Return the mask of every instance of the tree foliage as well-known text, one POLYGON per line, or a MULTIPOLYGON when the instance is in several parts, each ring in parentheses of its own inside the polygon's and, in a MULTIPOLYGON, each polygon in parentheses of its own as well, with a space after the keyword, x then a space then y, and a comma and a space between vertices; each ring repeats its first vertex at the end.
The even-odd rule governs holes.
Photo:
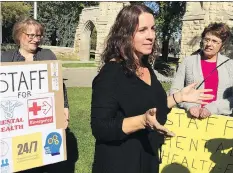
POLYGON ((159 34, 160 32, 159 36, 163 39, 172 38, 177 36, 176 34, 180 32, 182 26, 182 22, 181 21, 185 12, 185 5, 186 3, 182 1, 165 1, 161 2, 157 2, 159 9, 156 15, 156 20, 157 31, 160 31, 159 34))
POLYGON ((21 17, 26 16, 30 16, 30 14, 32 7, 30 4, 22 2, 3 2, 1 3, 2 21, 2 42, 5 43, 13 43, 12 34, 12 29, 15 22, 21 17))
POLYGON ((84 7, 92 6, 94 5, 98 5, 98 2, 90 2, 70 1, 39 1, 38 4, 38 20, 45 25, 46 30, 46 34, 44 40, 44 44, 51 45, 55 45, 53 44, 60 46, 72 47, 73 46, 76 29, 78 25, 79 17, 79 15, 84 7))
MULTIPOLYGON (((49 45, 65 46, 72 47, 73 45, 76 29, 79 19, 79 15, 84 7, 95 6, 93 5, 98 5, 99 2, 95 2, 91 1, 87 2, 73 1, 37 1, 38 21, 42 23, 45 27, 45 33, 44 44, 49 45)), ((12 36, 12 29, 14 24, 18 19, 19 17, 24 16, 28 16, 33 17, 33 4, 35 3, 28 1, 30 2, 2 2, 2 9, 3 43, 13 43, 12 36)))
POLYGON ((157 2, 158 6, 159 6, 159 10, 157 11, 156 18, 155 20, 158 37, 161 40, 162 44, 162 55, 165 61, 167 61, 168 55, 169 42, 171 38, 177 38, 180 33, 181 33, 182 23, 182 19, 185 12, 185 10, 186 2, 182 1, 164 1, 160 2, 157 2))

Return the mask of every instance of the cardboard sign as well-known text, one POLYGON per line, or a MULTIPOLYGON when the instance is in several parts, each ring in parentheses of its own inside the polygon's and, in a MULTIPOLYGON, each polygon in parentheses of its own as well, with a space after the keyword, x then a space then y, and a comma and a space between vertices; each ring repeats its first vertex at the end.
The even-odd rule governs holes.
POLYGON ((66 138, 64 128, 65 117, 64 114, 64 103, 61 64, 57 61, 19 62, 1 63, 0 72, 0 149, 1 171, 2 173, 15 172, 58 162, 66 160, 66 138))
POLYGON ((168 120, 165 126, 170 130, 176 133, 176 136, 172 138, 166 138, 165 143, 162 148, 162 163, 160 166, 160 173, 171 173, 175 172, 182 173, 232 173, 233 171, 233 117, 218 115, 212 115, 205 119, 201 120, 192 118, 182 109, 173 108, 171 112, 168 116, 168 120))

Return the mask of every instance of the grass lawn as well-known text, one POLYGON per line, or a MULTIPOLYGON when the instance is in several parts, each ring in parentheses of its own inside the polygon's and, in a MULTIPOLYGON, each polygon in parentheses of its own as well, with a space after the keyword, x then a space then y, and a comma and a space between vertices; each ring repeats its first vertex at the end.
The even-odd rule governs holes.
POLYGON ((70 108, 70 128, 76 137, 78 142, 78 146, 79 158, 75 166, 76 173, 91 173, 91 168, 93 159, 94 147, 94 138, 92 135, 90 125, 90 116, 91 94, 91 88, 87 88, 71 87, 73 88, 68 88, 68 96, 70 108))
MULTIPOLYGON (((78 173, 91 173, 91 169, 93 160, 94 152, 94 143, 95 141, 93 136, 92 135, 90 125, 90 116, 91 94, 91 88, 87 88, 71 87, 72 88, 68 88, 68 95, 70 107, 70 128, 76 137, 78 142, 78 146, 79 158, 75 166, 75 172, 78 173)), ((170 84, 166 83, 162 83, 166 91, 170 86, 170 84)))
POLYGON ((65 61, 79 61, 79 58, 76 54, 72 53, 57 53, 56 56, 58 60, 65 61))
POLYGON ((71 68, 87 67, 96 67, 98 66, 94 63, 66 63, 62 64, 62 67, 71 68))
MULTIPOLYGON (((58 60, 65 61, 79 61, 80 59, 76 53, 57 53, 56 56, 58 60)), ((90 60, 91 61, 95 61, 94 57, 91 55, 90 60)))

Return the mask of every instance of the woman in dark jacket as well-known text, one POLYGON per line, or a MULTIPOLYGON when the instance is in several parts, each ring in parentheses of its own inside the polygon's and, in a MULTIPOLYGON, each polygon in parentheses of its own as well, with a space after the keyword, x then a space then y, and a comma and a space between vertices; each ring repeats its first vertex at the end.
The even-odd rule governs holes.
MULTIPOLYGON (((36 61, 53 60, 57 60, 57 59, 55 55, 51 50, 47 49, 43 49, 39 47, 39 43, 40 44, 44 34, 44 27, 37 21, 33 19, 29 18, 24 18, 16 23, 13 28, 13 38, 15 42, 19 47, 19 48, 15 50, 11 50, 4 52, 2 52, 1 58, 1 62, 6 62, 27 61, 36 61)), ((69 117, 69 113, 68 108, 69 108, 67 95, 67 91, 64 83, 63 82, 64 100, 64 113, 66 117, 66 128, 68 125, 69 117)))
POLYGON ((96 139, 94 160, 92 172, 95 173, 158 173, 160 160, 158 150, 163 142, 164 136, 173 136, 173 134, 162 125, 165 124, 170 108, 176 104, 183 101, 196 102, 202 102, 206 95, 201 94, 204 90, 200 91, 194 89, 195 84, 192 84, 171 96, 167 97, 166 93, 158 80, 149 62, 154 59, 148 55, 152 54, 156 47, 155 32, 155 25, 153 13, 149 8, 143 5, 131 5, 123 8, 118 14, 109 34, 102 57, 105 63, 100 72, 93 81, 92 89, 91 121, 92 133, 96 139))
MULTIPOLYGON (((19 48, 15 50, 5 51, 7 52, 2 52, 1 58, 1 62, 9 62, 28 61, 26 62, 33 61, 55 60, 57 59, 55 55, 51 50, 47 49, 43 49, 39 47, 39 43, 40 44, 44 34, 44 27, 37 21, 33 19, 29 18, 24 18, 16 23, 13 28, 13 38, 15 42, 18 46, 19 48)), ((63 82, 64 103, 64 107, 65 125, 66 129, 68 127, 69 117, 69 107, 68 103, 67 92, 65 84, 63 82)), ((42 173, 47 170, 44 168, 48 168, 49 164, 47 167, 41 167, 28 170, 22 171, 22 173, 42 173)))

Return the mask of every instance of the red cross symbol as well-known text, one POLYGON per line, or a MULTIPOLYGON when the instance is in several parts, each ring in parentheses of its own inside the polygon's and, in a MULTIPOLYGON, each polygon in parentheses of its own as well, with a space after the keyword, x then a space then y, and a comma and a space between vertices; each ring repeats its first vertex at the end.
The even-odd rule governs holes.
POLYGON ((33 106, 31 107, 29 107, 29 112, 33 111, 33 115, 39 115, 36 113, 39 113, 37 112, 41 110, 41 106, 37 106, 37 102, 33 102, 33 106))

